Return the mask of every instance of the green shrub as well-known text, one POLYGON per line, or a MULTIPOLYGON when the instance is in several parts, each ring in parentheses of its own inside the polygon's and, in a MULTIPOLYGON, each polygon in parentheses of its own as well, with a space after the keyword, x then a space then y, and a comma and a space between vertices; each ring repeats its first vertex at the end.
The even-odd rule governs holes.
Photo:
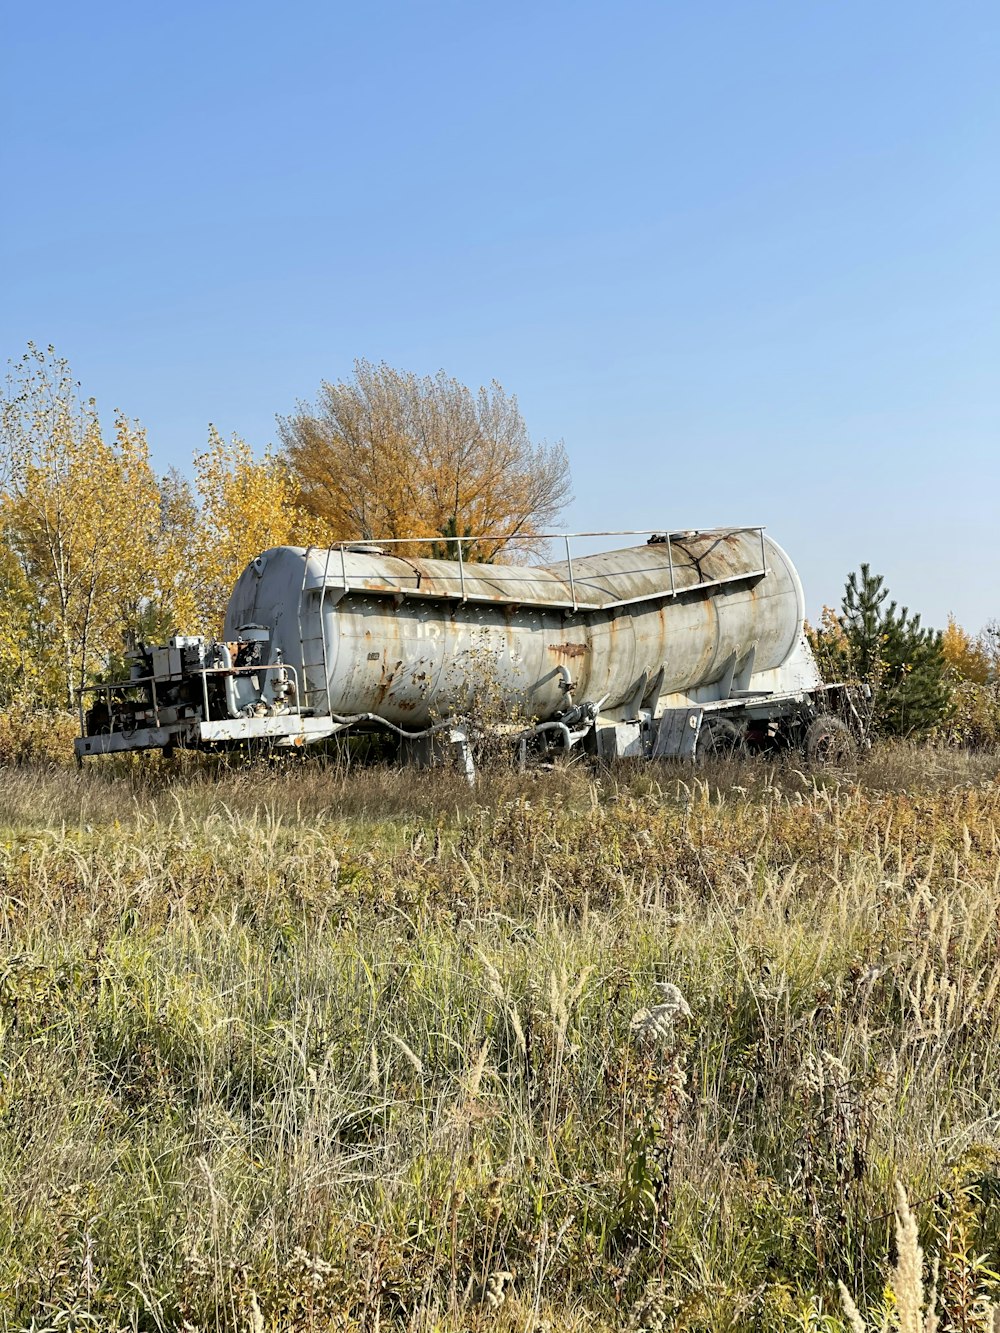
POLYGON ((1000 683, 981 684, 968 680, 957 683, 953 690, 950 716, 944 732, 946 739, 951 743, 974 749, 988 750, 1000 747, 1000 683))
POLYGON ((0 765, 43 764, 68 764, 74 761, 73 741, 79 733, 78 717, 69 711, 34 709, 24 705, 13 705, 0 712, 0 765))

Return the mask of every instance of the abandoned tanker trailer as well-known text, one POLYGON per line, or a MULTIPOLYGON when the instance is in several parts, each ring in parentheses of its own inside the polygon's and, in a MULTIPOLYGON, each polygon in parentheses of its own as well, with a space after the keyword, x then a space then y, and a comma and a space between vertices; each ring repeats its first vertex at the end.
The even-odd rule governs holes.
POLYGON ((130 680, 100 687, 76 745, 79 756, 145 748, 216 747, 262 740, 300 746, 348 730, 385 730, 399 738, 402 757, 425 761, 452 743, 468 759, 468 741, 485 720, 526 750, 583 749, 601 757, 693 757, 708 750, 804 747, 814 758, 841 751, 850 741, 840 716, 851 714, 848 691, 823 684, 804 636, 802 586, 789 557, 760 527, 652 534, 645 544, 574 558, 567 538, 567 560, 540 568, 394 556, 391 544, 269 549, 253 560, 238 580, 228 605, 223 642, 179 637, 163 648, 142 647, 133 654, 130 680))

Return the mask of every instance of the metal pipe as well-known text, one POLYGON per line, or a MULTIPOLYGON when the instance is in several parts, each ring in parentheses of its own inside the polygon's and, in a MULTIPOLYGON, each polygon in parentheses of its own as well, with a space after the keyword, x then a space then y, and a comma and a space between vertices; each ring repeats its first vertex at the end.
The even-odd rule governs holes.
POLYGON ((302 712, 298 673, 295 666, 283 663, 286 671, 290 672, 293 678, 296 705, 295 710, 295 715, 301 717, 302 712))
MULTIPOLYGON (((327 549, 324 567, 324 576, 319 597, 318 617, 321 634, 322 660, 324 687, 326 699, 327 712, 330 708, 329 689, 329 671, 327 641, 327 636, 323 620, 324 605, 327 588, 331 551, 327 549)), ((345 596, 346 594, 346 563, 345 566, 345 596)), ((342 562, 344 557, 342 547, 342 562)))
POLYGON ((230 718, 237 718, 241 716, 241 711, 237 702, 235 680, 232 674, 233 666, 231 653, 226 643, 219 643, 218 647, 223 663, 222 671, 227 673, 224 678, 224 685, 227 708, 230 718))
POLYGON ((568 751, 575 744, 589 734, 590 726, 573 732, 566 723, 561 721, 550 721, 538 724, 522 732, 514 739, 518 742, 523 742, 532 736, 554 730, 560 732, 563 738, 564 749, 568 751))
POLYGON ((570 587, 572 603, 574 612, 578 609, 572 560, 570 541, 569 535, 567 535, 565 541, 567 560, 570 587))

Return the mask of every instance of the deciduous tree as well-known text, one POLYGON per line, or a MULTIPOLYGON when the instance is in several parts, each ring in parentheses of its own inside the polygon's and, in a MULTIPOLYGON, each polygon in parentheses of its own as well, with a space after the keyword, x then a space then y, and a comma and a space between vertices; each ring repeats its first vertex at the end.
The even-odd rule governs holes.
POLYGON ((195 523, 177 599, 189 616, 184 626, 189 632, 220 633, 227 603, 234 583, 246 564, 265 548, 294 542, 301 517, 294 501, 296 487, 282 462, 268 455, 259 460, 246 442, 235 436, 227 443, 214 426, 210 427, 208 448, 195 457, 195 497, 175 485, 167 507, 187 515, 183 520, 195 523), (189 508, 192 498, 196 506, 196 514, 189 508))
MULTIPOLYGON (((440 537, 435 554, 456 555, 460 537, 467 559, 524 558, 540 549, 539 535, 552 525, 569 499, 570 477, 565 448, 531 441, 516 399, 495 382, 474 392, 443 372, 423 377, 360 360, 351 382, 322 383, 316 407, 300 404, 295 414, 279 422, 286 460, 298 484, 298 503, 310 520, 313 540, 440 537)), ((413 549, 427 555, 427 546, 413 549)))
POLYGON ((159 494, 142 429, 118 415, 113 441, 104 440, 94 400, 81 401, 67 362, 32 346, 14 371, 3 406, 0 452, 3 479, 2 520, 7 556, 21 572, 18 588, 8 581, 8 596, 31 599, 18 613, 35 627, 34 651, 42 655, 41 676, 48 673, 48 658, 58 656, 65 700, 72 704, 92 669, 118 642, 136 616, 155 563, 159 494))
POLYGON ((226 443, 212 427, 207 448, 195 457, 195 486, 176 472, 155 476, 143 427, 118 413, 110 440, 104 436, 94 399, 83 400, 67 363, 48 350, 31 347, 12 371, 2 406, 0 466, 0 697, 74 703, 81 689, 98 676, 121 674, 123 646, 131 638, 160 642, 175 632, 218 634, 231 588, 246 562, 264 548, 294 540, 300 517, 294 503, 295 487, 282 463, 268 456, 260 461, 239 438, 226 443))
POLYGON ((993 664, 990 641, 985 633, 976 638, 958 624, 954 616, 949 614, 947 626, 942 637, 942 651, 949 668, 957 680, 970 682, 979 685, 985 685, 990 679, 993 664))
POLYGON ((948 674, 953 687, 947 734, 951 740, 971 748, 995 748, 1000 742, 1000 628, 994 621, 975 637, 964 630, 951 615, 942 640, 942 648, 948 667, 948 674))

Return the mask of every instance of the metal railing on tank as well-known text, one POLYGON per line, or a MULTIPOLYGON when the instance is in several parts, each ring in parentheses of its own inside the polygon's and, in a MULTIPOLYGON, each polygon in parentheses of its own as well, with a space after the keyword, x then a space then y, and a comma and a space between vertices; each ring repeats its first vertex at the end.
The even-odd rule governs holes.
MULTIPOLYGON (((474 545, 495 544, 497 554, 510 543, 561 541, 565 546, 570 599, 563 607, 576 613, 580 608, 571 542, 577 540, 616 537, 646 537, 648 545, 665 545, 669 580, 669 595, 665 589, 658 596, 677 596, 732 581, 766 577, 767 573, 765 527, 760 525, 734 527, 664 531, 660 529, 583 531, 573 533, 487 534, 460 536, 446 535, 376 539, 361 538, 337 543, 328 548, 308 546, 303 577, 304 588, 309 556, 313 551, 325 551, 323 587, 328 579, 331 552, 339 552, 342 587, 345 594, 352 590, 347 565, 347 556, 350 552, 377 555, 392 554, 382 548, 421 545, 439 548, 444 544, 455 549, 459 584, 458 602, 482 599, 470 597, 467 587, 469 565, 479 568, 489 567, 491 581, 501 583, 505 581, 498 572, 505 565, 488 562, 469 562, 464 549, 474 545), (745 533, 757 535, 760 546, 760 568, 741 570, 734 575, 677 586, 674 544, 713 537, 721 538, 745 533)), ((602 603, 602 609, 616 609, 640 598, 602 603)), ((448 556, 431 558, 449 560, 448 556)))

